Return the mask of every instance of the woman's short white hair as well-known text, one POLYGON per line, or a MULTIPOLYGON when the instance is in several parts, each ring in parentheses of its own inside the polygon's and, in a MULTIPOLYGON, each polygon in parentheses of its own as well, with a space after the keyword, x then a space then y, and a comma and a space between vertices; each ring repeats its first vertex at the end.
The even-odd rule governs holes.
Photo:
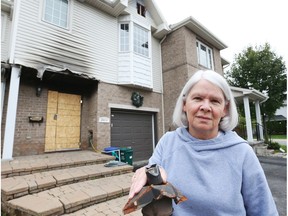
POLYGON ((183 88, 177 100, 173 115, 173 123, 178 127, 188 127, 189 125, 187 117, 183 110, 183 106, 187 96, 189 93, 192 87, 202 79, 204 79, 219 87, 223 92, 226 102, 228 102, 228 112, 226 116, 222 118, 219 124, 219 129, 223 131, 227 131, 232 130, 237 126, 238 122, 238 114, 234 97, 230 88, 227 82, 223 76, 214 71, 210 70, 199 70, 190 78, 183 88))

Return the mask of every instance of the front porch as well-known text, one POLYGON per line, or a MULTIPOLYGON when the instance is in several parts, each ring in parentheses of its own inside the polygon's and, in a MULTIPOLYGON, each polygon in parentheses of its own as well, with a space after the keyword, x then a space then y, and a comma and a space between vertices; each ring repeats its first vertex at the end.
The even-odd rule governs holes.
POLYGON ((244 104, 245 116, 245 127, 246 133, 243 133, 242 137, 246 139, 249 143, 254 143, 254 139, 253 135, 257 136, 256 137, 257 142, 264 143, 264 128, 261 116, 260 104, 265 102, 268 98, 269 97, 265 95, 258 91, 254 89, 247 89, 236 87, 232 87, 233 86, 230 87, 234 96, 236 102, 238 106, 242 104, 244 104), (250 101, 254 103, 255 107, 256 119, 256 124, 254 124, 254 129, 252 124, 250 107, 249 105, 250 101))

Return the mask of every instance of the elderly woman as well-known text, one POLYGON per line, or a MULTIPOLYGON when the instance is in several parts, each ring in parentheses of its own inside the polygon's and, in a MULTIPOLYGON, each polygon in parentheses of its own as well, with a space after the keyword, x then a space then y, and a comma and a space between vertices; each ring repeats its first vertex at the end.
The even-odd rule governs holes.
MULTIPOLYGON (((174 131, 168 132, 160 139, 153 154, 149 160, 149 165, 159 164, 162 178, 164 182, 170 182, 189 199, 177 205, 173 203, 173 215, 184 216, 225 216, 274 216, 278 215, 277 210, 262 168, 253 150, 246 141, 232 131, 238 123, 238 114, 232 93, 225 79, 215 71, 197 71, 190 79, 184 87, 177 101, 173 116, 173 121, 178 128, 174 131)), ((129 195, 129 199, 136 195, 147 182, 145 166, 136 171, 133 177, 129 195)))

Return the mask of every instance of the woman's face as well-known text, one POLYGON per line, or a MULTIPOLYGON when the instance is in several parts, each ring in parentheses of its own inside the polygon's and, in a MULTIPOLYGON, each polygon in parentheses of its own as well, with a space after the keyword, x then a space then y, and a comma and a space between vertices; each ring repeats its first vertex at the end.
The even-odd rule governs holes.
POLYGON ((226 103, 224 95, 221 89, 207 80, 202 79, 192 87, 184 103, 183 110, 186 113, 189 124, 189 133, 194 137, 200 139, 211 139, 217 136, 219 128, 219 123, 222 117, 226 115, 228 107, 226 103))

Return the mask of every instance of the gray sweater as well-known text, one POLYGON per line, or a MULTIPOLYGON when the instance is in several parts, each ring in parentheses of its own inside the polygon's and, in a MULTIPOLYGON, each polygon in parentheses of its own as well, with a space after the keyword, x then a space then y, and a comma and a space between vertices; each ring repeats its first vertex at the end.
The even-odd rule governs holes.
POLYGON ((236 133, 231 131, 219 133, 219 137, 209 140, 199 140, 192 137, 189 133, 186 128, 178 128, 176 131, 168 132, 162 137, 157 145, 153 154, 149 161, 149 164, 158 164, 164 168, 168 175, 168 181, 171 183, 186 196, 188 200, 177 205, 173 204, 174 211, 173 215, 182 216, 243 216, 278 216, 277 209, 268 185, 262 168, 253 150, 246 141, 239 137, 236 133))

